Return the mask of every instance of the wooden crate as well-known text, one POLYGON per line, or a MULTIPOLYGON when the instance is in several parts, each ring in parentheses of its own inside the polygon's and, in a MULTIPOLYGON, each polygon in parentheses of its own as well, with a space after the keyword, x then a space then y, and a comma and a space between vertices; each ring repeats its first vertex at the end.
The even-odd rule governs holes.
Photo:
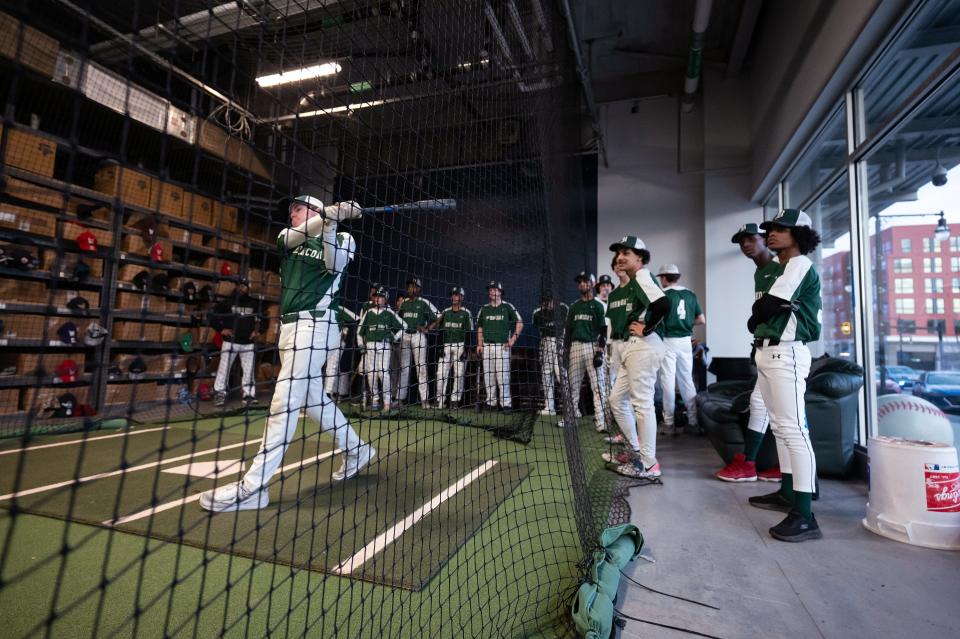
POLYGON ((200 264, 199 268, 201 268, 212 271, 217 275, 221 275, 222 268, 225 264, 229 266, 230 270, 230 276, 233 277, 239 276, 240 272, 240 265, 238 262, 230 260, 225 260, 219 257, 210 256, 205 258, 200 264))
POLYGON ((235 233, 239 231, 238 209, 233 206, 226 205, 218 201, 213 201, 212 220, 214 228, 223 231, 235 233))
POLYGON ((0 339, 7 340, 39 340, 43 338, 44 328, 45 324, 44 320, 44 316, 40 316, 21 314, 2 315, 0 318, 3 322, 3 329, 0 333, 0 339))
POLYGON ((158 243, 162 245, 163 249, 163 256, 165 261, 171 261, 173 246, 171 240, 160 237, 152 241, 145 239, 136 229, 125 229, 125 234, 123 235, 121 247, 123 251, 135 256, 148 257, 154 244, 158 243))
POLYGON ((54 76, 59 50, 59 42, 55 39, 30 26, 24 25, 13 17, 5 13, 0 13, 0 56, 13 60, 18 60, 25 67, 37 72, 46 79, 50 79, 54 76))
POLYGON ((77 364, 79 371, 83 371, 85 363, 85 355, 78 352, 76 353, 48 353, 44 354, 36 353, 21 353, 17 355, 17 375, 36 375, 40 370, 46 375, 51 376, 55 374, 55 370, 64 360, 68 359, 72 360, 77 364))
POLYGON ((244 255, 247 253, 245 242, 243 236, 233 235, 228 233, 224 233, 215 238, 215 248, 219 251, 228 251, 244 255))
POLYGON ((83 386, 66 387, 53 385, 39 388, 24 388, 21 394, 20 405, 22 410, 38 412, 48 407, 56 406, 58 396, 68 393, 73 394, 79 404, 89 404, 89 387, 83 386))
POLYGON ((46 286, 43 282, 20 280, 9 278, 0 278, 0 310, 5 303, 18 304, 45 304, 49 303, 50 295, 46 286))
POLYGON ((185 192, 184 195, 182 217, 192 223, 208 227, 213 227, 213 201, 209 198, 204 197, 193 193, 185 192))
POLYGON ((9 389, 0 389, 0 414, 11 414, 19 411, 20 389, 18 388, 11 388, 9 389))
POLYGON ((95 190, 120 199, 124 204, 149 208, 151 204, 151 188, 153 177, 130 168, 112 162, 104 165, 95 173, 94 186, 95 190))
POLYGON ((135 276, 141 271, 147 271, 151 278, 160 272, 159 270, 155 270, 136 264, 122 264, 118 270, 118 280, 123 282, 132 283, 135 276))
POLYGON ((97 291, 83 291, 57 290, 52 292, 52 297, 50 302, 54 307, 61 308, 66 308, 70 301, 76 297, 81 297, 88 302, 90 311, 94 311, 100 308, 100 293, 97 291))
POLYGON ((152 177, 151 192, 151 209, 155 210, 162 214, 180 218, 183 216, 185 194, 182 188, 152 177))
POLYGON ((66 222, 63 227, 63 240, 75 241, 78 236, 85 232, 90 232, 96 239, 98 247, 108 247, 113 246, 113 235, 112 231, 97 228, 85 227, 81 223, 73 222, 66 222))
POLYGON ((45 236, 52 237, 56 235, 56 212, 62 211, 64 207, 64 199, 62 193, 13 178, 9 176, 6 181, 5 193, 13 197, 36 203, 39 208, 23 207, 0 201, 0 226, 45 236), (55 209, 56 211, 44 209, 55 209))
POLYGON ((156 342, 160 341, 161 331, 161 325, 153 322, 123 321, 114 321, 111 338, 115 341, 133 341, 156 342))
POLYGON ((104 404, 108 405, 129 404, 132 402, 134 389, 132 384, 125 383, 123 384, 107 384, 104 399, 104 404))
POLYGON ((145 310, 149 310, 150 306, 150 296, 144 293, 136 292, 118 291, 116 295, 115 308, 119 310, 133 310, 138 311, 145 310))
MULTIPOLYGON (((36 134, 20 129, 9 129, 7 133, 6 144, 3 158, 4 164, 49 177, 53 176, 57 144, 36 134)), ((0 124, 0 134, 2 134, 4 127, 0 124)))
POLYGON ((89 278, 103 278, 104 260, 88 254, 69 253, 61 255, 52 250, 44 250, 41 256, 41 269, 50 271, 54 276, 65 278, 72 278, 76 263, 81 258, 90 270, 89 278))

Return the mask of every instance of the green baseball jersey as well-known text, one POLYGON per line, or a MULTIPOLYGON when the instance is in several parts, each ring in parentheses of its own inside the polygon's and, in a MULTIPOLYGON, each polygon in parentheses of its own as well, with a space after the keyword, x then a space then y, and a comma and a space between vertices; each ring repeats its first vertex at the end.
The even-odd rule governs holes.
POLYGON ((360 308, 360 315, 362 316, 365 312, 369 310, 375 306, 375 302, 371 301, 372 300, 368 300, 362 304, 360 308))
POLYGON ((587 301, 581 299, 571 304, 566 321, 566 330, 572 342, 596 342, 600 334, 605 333, 604 309, 602 303, 594 299, 587 301))
POLYGON ((783 341, 796 341, 811 342, 820 338, 822 305, 820 291, 820 279, 810 259, 804 255, 790 258, 786 265, 778 264, 778 275, 767 293, 778 298, 793 302, 798 308, 794 311, 787 309, 778 313, 768 321, 757 326, 754 334, 756 338, 774 338, 783 341))
POLYGON ((336 319, 338 324, 342 329, 358 323, 358 316, 348 309, 338 305, 336 313, 336 319))
POLYGON ((780 271, 780 262, 775 258, 766 265, 757 268, 754 275, 755 285, 755 301, 759 299, 768 291, 775 281, 780 271))
POLYGON ((418 326, 425 326, 437 319, 438 312, 435 306, 427 300, 421 297, 414 299, 407 299, 400 305, 399 312, 401 319, 404 321, 406 330, 409 332, 415 331, 418 326))
POLYGON ((541 307, 533 312, 532 321, 534 325, 537 329, 541 338, 550 337, 560 337, 568 316, 569 310, 566 304, 561 303, 556 305, 553 309, 549 309, 541 307))
POLYGON ((350 259, 350 246, 354 244, 352 237, 346 233, 337 233, 336 248, 325 246, 321 238, 309 238, 302 244, 292 249, 286 248, 284 235, 278 236, 277 247, 284 255, 280 270, 282 287, 280 309, 280 314, 297 313, 303 311, 336 308, 342 273, 350 259), (336 250, 334 263, 341 270, 335 273, 327 270, 323 257, 325 250, 336 250))
MULTIPOLYGON (((614 339, 625 339, 629 337, 629 326, 633 321, 646 320, 648 306, 665 295, 649 270, 644 268, 638 271, 634 277, 625 284, 615 289, 609 294, 606 315, 610 322, 611 331, 610 336, 614 339)), ((656 332, 661 333, 663 327, 658 325, 656 332)))
POLYGON ((507 302, 502 302, 496 306, 489 304, 482 307, 477 319, 477 325, 483 332, 483 339, 485 343, 491 343, 495 344, 504 343, 508 341, 515 323, 521 321, 521 317, 513 305, 507 302))
POLYGON ((442 311, 438 327, 441 332, 443 344, 460 343, 464 343, 466 339, 467 334, 473 330, 473 317, 471 312, 462 306, 459 310, 454 311, 451 306, 442 311))
POLYGON ((681 286, 673 285, 663 290, 671 305, 671 309, 664 321, 663 326, 663 337, 690 337, 692 333, 695 320, 702 312, 697 296, 693 291, 681 286))
POLYGON ((381 309, 373 308, 365 313, 359 330, 359 334, 362 341, 378 342, 389 341, 398 341, 405 325, 391 308, 385 307, 381 309))

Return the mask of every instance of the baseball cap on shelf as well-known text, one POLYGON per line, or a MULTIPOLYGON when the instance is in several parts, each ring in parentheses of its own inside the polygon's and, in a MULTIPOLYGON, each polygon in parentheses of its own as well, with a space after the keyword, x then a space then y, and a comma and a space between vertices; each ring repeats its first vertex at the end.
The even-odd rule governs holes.
POLYGON ((150 281, 149 287, 151 291, 162 293, 168 291, 168 284, 169 278, 166 273, 158 273, 153 276, 150 281))
POLYGON ((181 290, 182 297, 184 302, 192 304, 198 302, 198 291, 195 283, 191 281, 187 281, 182 285, 181 290))
POLYGON ((57 402, 52 414, 53 417, 73 417, 78 407, 78 403, 76 397, 71 393, 64 393, 57 397, 56 402, 57 402))
POLYGON ((31 252, 21 247, 13 245, 7 245, 0 248, 0 265, 9 268, 15 268, 24 271, 35 270, 38 266, 38 260, 31 252))
POLYGON ((128 375, 130 379, 143 379, 148 368, 146 362, 142 357, 138 356, 128 365, 128 375))
POLYGON ((301 195, 294 198, 291 203, 290 209, 299 204, 303 205, 322 214, 324 211, 324 205, 322 201, 315 197, 307 195, 301 195))
POLYGON ((181 348, 184 352, 189 353, 193 351, 194 347, 194 338, 191 332, 188 331, 181 334, 178 339, 179 344, 181 348))
POLYGON ((74 310, 81 310, 85 311, 89 310, 89 301, 86 299, 78 295, 69 300, 67 304, 67 308, 74 310))
POLYGON ((132 281, 133 285, 138 289, 145 291, 149 288, 150 282, 150 274, 147 270, 142 270, 135 275, 132 281))
POLYGON ((777 214, 773 219, 763 222, 760 226, 761 229, 768 230, 772 227, 782 227, 786 228, 803 227, 812 227, 812 220, 806 213, 798 209, 784 209, 777 214))
POLYGON ((97 250, 97 240, 95 235, 89 230, 85 230, 77 236, 76 243, 79 249, 83 251, 94 252, 97 250))
POLYGON ((676 264, 669 263, 661 265, 661 266, 657 274, 660 275, 681 275, 680 270, 676 264))
POLYGON ((486 286, 486 289, 495 288, 501 291, 502 293, 503 289, 502 284, 498 281, 489 281, 486 286))
POLYGON ((233 270, 232 266, 230 262, 225 261, 221 263, 220 274, 222 276, 228 277, 233 275, 233 270))
POLYGON ((409 285, 412 284, 418 288, 422 288, 422 282, 420 278, 415 276, 410 276, 405 284, 409 285))
POLYGON ((593 273, 581 272, 576 275, 575 280, 578 283, 584 281, 591 283, 591 284, 595 282, 595 276, 593 273))
POLYGON ((203 382, 198 385, 197 395, 200 400, 206 401, 212 398, 212 393, 209 384, 205 382, 203 382))
POLYGON ((645 250, 646 248, 644 242, 635 236, 628 235, 621 238, 621 240, 610 245, 609 250, 614 251, 618 251, 622 249, 645 250))
POLYGON ((78 329, 75 323, 71 322, 66 322, 57 329, 58 336, 61 342, 72 345, 77 343, 78 339, 78 329))
POLYGON ((604 284, 614 285, 611 277, 606 274, 601 275, 597 281, 597 286, 604 284))
POLYGON ((740 226, 737 232, 732 236, 731 241, 733 243, 738 244, 743 237, 754 235, 763 234, 763 232, 758 224, 754 223, 748 223, 740 226))
POLYGON ((150 251, 150 257, 151 261, 156 262, 164 262, 167 260, 167 256, 165 256, 163 244, 160 242, 156 242, 151 246, 150 251))
POLYGON ((79 371, 77 363, 71 359, 65 359, 55 368, 55 375, 60 382, 67 383, 72 383, 78 381, 79 371))
POLYGON ((210 285, 204 285, 199 291, 198 295, 200 300, 204 302, 213 302, 215 297, 214 288, 210 285))
POLYGON ((73 279, 79 282, 83 282, 90 276, 91 270, 89 266, 82 260, 78 259, 74 266, 73 273, 73 279))
POLYGON ((87 327, 85 332, 84 341, 85 344, 91 346, 96 346, 102 343, 106 337, 107 333, 106 329, 97 322, 91 322, 87 327))
POLYGON ((450 290, 450 295, 457 295, 464 296, 465 294, 463 287, 457 286, 453 286, 450 290))

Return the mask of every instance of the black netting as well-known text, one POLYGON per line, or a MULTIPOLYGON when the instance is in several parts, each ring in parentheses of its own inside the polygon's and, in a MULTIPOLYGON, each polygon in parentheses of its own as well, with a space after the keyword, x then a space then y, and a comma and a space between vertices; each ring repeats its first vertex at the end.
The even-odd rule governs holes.
POLYGON ((596 264, 596 154, 584 146, 581 98, 564 16, 552 2, 463 0, 109 1, 32 0, 4 3, 0 18, 0 97, 4 105, 0 143, 0 462, 0 604, 8 636, 523 636, 571 633, 566 610, 600 528, 628 518, 623 490, 600 456, 613 451, 571 400, 560 337, 553 412, 544 413, 544 347, 531 316, 547 298, 575 299, 574 274, 596 264), (463 344, 456 333, 460 305, 471 312, 463 344))

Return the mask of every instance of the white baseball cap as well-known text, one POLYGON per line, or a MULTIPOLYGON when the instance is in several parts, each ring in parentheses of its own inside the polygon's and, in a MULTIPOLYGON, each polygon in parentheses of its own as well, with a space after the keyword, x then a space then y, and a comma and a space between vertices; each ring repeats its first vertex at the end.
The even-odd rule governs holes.
POLYGON ((668 263, 669 264, 664 264, 659 268, 658 275, 681 275, 680 270, 676 264, 668 263))
POLYGON ((318 198, 307 195, 301 195, 294 198, 291 203, 290 208, 300 204, 320 213, 324 213, 324 203, 318 198))

